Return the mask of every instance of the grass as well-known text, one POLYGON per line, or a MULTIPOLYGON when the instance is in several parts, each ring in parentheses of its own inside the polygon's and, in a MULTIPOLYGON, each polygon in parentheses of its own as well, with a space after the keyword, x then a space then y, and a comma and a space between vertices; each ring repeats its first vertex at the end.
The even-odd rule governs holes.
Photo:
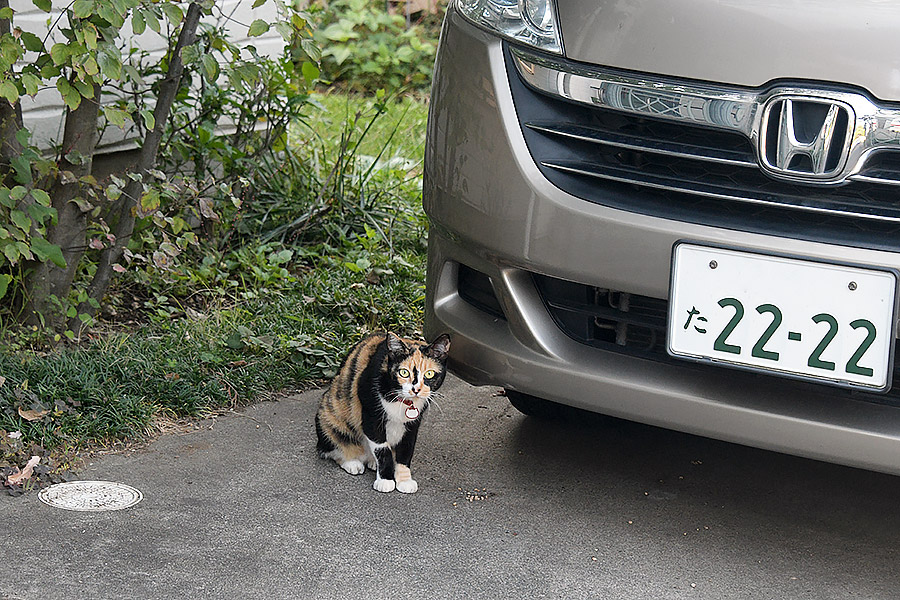
MULTIPOLYGON (((406 95, 398 98, 390 98, 384 103, 388 111, 384 117, 376 120, 360 146, 361 154, 372 156, 382 153, 389 158, 398 156, 416 160, 421 164, 424 153, 424 138, 427 115, 427 107, 421 98, 406 95)), ((325 141, 333 147, 339 142, 343 125, 352 119, 358 111, 363 118, 374 114, 374 103, 372 98, 336 93, 323 93, 314 98, 320 109, 311 113, 307 123, 317 137, 325 141)), ((302 132, 303 127, 298 127, 298 132, 302 132)))
MULTIPOLYGON (((159 289, 183 286, 183 294, 152 293, 139 309, 137 324, 120 319, 103 324, 102 334, 79 346, 46 353, 28 350, 19 342, 17 351, 0 351, 0 469, 8 469, 36 450, 50 452, 145 438, 154 431, 154 422, 161 417, 194 417, 256 401, 276 392, 311 387, 332 376, 348 347, 369 330, 390 329, 404 335, 420 335, 424 297, 425 219, 421 209, 421 169, 426 109, 424 101, 407 98, 386 104, 386 112, 377 118, 350 160, 368 165, 369 185, 378 189, 371 211, 393 215, 392 220, 365 222, 363 232, 335 229, 340 234, 310 246, 286 246, 277 242, 250 243, 226 256, 192 267, 180 282, 159 282, 159 289), (394 163, 369 168, 378 156, 394 163)), ((320 97, 319 108, 294 134, 294 144, 315 149, 322 164, 341 147, 341 134, 354 133, 345 125, 361 112, 356 128, 367 126, 373 109, 366 98, 333 94, 320 97)))

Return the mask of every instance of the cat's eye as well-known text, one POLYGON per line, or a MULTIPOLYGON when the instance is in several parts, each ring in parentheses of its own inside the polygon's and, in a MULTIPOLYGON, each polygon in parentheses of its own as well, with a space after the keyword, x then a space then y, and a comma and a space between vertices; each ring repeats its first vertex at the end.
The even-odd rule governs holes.
POLYGON ((430 379, 434 377, 435 375, 435 371, 433 370, 429 370, 425 372, 424 376, 426 379, 430 379))
POLYGON ((402 368, 398 370, 398 374, 400 377, 407 378, 410 376, 410 371, 404 368, 402 368))

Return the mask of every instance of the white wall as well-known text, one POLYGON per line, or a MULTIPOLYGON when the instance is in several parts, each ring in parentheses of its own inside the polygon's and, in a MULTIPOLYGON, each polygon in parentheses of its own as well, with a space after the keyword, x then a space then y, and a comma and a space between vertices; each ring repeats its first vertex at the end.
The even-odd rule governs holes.
MULTIPOLYGON (((280 35, 273 29, 261 36, 254 38, 246 37, 247 27, 255 19, 262 19, 272 23, 278 17, 274 2, 269 2, 255 9, 251 8, 254 0, 221 0, 216 4, 222 10, 214 9, 212 16, 203 18, 205 22, 215 23, 221 20, 220 13, 228 16, 238 23, 226 21, 232 41, 239 45, 254 45, 260 54, 270 56, 278 55, 283 51, 284 43, 280 35)), ((33 99, 27 96, 22 99, 23 116, 25 124, 34 135, 33 142, 40 147, 49 148, 61 140, 65 106, 56 88, 48 88, 40 91, 33 99)), ((53 13, 45 13, 34 7, 31 0, 10 0, 10 6, 15 10, 14 25, 43 37, 48 29, 48 24, 56 21, 63 3, 55 0, 53 13)), ((133 48, 140 48, 155 56, 161 56, 167 47, 167 42, 161 35, 148 29, 138 37, 132 33, 130 22, 126 22, 122 38, 133 48)), ((105 133, 98 148, 98 152, 108 152, 135 147, 134 142, 128 139, 123 130, 110 126, 105 133)), ((57 33, 55 41, 64 41, 63 37, 57 33)), ((165 22, 160 30, 165 34, 165 22)), ((33 56, 25 56, 26 60, 33 60, 33 56)), ((55 42, 48 40, 48 48, 55 42)))

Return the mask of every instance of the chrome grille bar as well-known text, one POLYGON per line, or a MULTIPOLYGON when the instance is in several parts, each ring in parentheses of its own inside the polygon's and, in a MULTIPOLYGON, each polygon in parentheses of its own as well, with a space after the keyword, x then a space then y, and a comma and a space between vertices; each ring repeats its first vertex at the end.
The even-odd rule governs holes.
POLYGON ((571 174, 672 192, 689 194, 733 202, 795 209, 829 216, 845 216, 850 215, 871 220, 890 223, 900 223, 900 205, 892 212, 896 214, 873 213, 862 203, 852 203, 849 198, 844 202, 833 202, 829 205, 810 203, 805 197, 768 194, 754 190, 733 188, 684 179, 678 179, 650 174, 645 171, 638 172, 619 167, 589 163, 569 161, 541 161, 543 166, 571 174))
POLYGON ((740 152, 655 140, 647 138, 620 134, 615 132, 586 127, 546 122, 529 122, 525 125, 533 130, 556 136, 600 145, 663 155, 672 157, 745 167, 758 167, 757 163, 748 155, 740 152))
MULTIPOLYGON (((517 71, 526 84, 543 93, 581 104, 646 118, 737 133, 747 137, 755 148, 759 144, 763 107, 773 97, 786 97, 797 94, 841 103, 848 107, 851 120, 846 163, 832 178, 813 182, 818 185, 841 185, 850 181, 900 187, 900 173, 866 173, 864 164, 877 150, 900 151, 900 108, 876 104, 862 93, 831 91, 815 88, 778 87, 762 91, 733 89, 694 81, 635 74, 573 64, 562 59, 551 58, 518 48, 512 48, 512 57, 517 71)), ((712 148, 688 150, 683 157, 715 162, 721 159, 712 148)), ((773 173, 770 167, 762 170, 774 178, 801 183, 810 183, 809 179, 786 173, 773 173)), ((686 150, 656 146, 641 149, 650 152, 675 152, 676 157, 686 150)), ((633 140, 612 140, 611 144, 620 143, 631 144, 633 140)), ((759 156, 755 156, 756 166, 759 166, 759 156)))

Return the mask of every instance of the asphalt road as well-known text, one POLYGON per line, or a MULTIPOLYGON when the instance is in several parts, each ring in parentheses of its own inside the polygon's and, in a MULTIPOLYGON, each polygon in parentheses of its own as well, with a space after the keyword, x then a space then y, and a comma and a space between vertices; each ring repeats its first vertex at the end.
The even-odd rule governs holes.
POLYGON ((897 550, 900 539, 900 479, 727 444, 601 417, 581 417, 569 422, 543 423, 521 416, 490 388, 472 388, 452 378, 446 383, 441 408, 428 413, 412 466, 420 491, 413 495, 372 491, 373 473, 353 477, 315 455, 312 421, 319 392, 311 392, 208 421, 190 432, 166 435, 143 450, 95 459, 78 477, 124 482, 145 494, 137 506, 116 512, 90 513, 67 511, 43 505, 34 494, 1 498, 0 599, 133 598, 294 598, 347 599, 454 598, 794 599, 897 598, 900 593, 897 550))

